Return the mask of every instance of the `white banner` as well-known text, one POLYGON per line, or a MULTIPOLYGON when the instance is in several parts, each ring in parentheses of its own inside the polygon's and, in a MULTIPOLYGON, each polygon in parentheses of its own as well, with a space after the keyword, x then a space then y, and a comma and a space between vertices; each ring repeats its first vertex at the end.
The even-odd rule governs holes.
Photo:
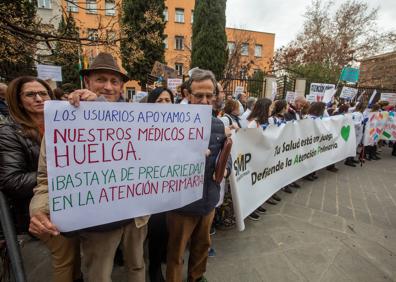
POLYGON ((358 89, 344 86, 342 89, 340 96, 340 98, 346 99, 347 100, 351 100, 357 95, 358 91, 358 89))
POLYGON ((231 176, 231 185, 233 201, 238 230, 244 230, 244 219, 280 189, 291 182, 295 181, 312 172, 356 154, 356 141, 355 130, 351 114, 339 115, 321 119, 307 119, 279 125, 271 125, 264 130, 260 129, 241 129, 232 135, 233 145, 231 154, 233 161, 233 172, 231 176))
POLYGON ((204 178, 205 162, 205 153, 208 147, 211 127, 211 106, 191 105, 187 107, 180 105, 113 103, 101 102, 82 102, 78 109, 65 102, 53 101, 45 103, 45 130, 49 191, 49 202, 51 219, 61 231, 66 232, 182 207, 201 198, 204 178))

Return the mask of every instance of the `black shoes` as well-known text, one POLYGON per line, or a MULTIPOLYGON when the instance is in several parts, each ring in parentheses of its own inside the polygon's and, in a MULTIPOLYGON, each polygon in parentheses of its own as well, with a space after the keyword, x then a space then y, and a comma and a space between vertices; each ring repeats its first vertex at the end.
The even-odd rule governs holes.
POLYGON ((350 161, 345 161, 344 164, 348 166, 355 167, 357 166, 352 162, 350 161))
POLYGON ((326 169, 331 172, 335 173, 339 171, 338 170, 335 166, 328 166, 326 169))
POLYGON ((301 188, 301 186, 296 182, 292 182, 294 183, 289 184, 290 187, 297 188, 301 188))
POLYGON ((274 201, 270 199, 269 199, 265 202, 271 205, 277 205, 277 202, 274 201))
POLYGON ((281 199, 277 194, 273 194, 275 195, 272 195, 272 199, 273 199, 277 201, 281 201, 281 199))
POLYGON ((315 179, 312 175, 308 175, 304 177, 304 179, 310 181, 314 181, 315 179))
POLYGON ((291 194, 292 192, 291 188, 289 186, 285 186, 282 190, 287 193, 291 194))
POLYGON ((252 212, 249 216, 249 220, 250 219, 254 221, 258 221, 260 218, 260 217, 256 212, 252 212))
POLYGON ((266 209, 260 206, 261 207, 259 207, 255 210, 259 213, 264 214, 266 211, 266 209))

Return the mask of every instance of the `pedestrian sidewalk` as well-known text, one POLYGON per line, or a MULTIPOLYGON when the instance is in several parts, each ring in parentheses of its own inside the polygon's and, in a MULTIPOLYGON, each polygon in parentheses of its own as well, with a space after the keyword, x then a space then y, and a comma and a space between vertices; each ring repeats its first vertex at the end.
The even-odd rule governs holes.
POLYGON ((246 227, 245 231, 218 231, 213 240, 217 256, 209 259, 206 276, 210 282, 300 281, 331 282, 353 281, 366 282, 383 281, 396 281, 396 157, 391 157, 391 151, 385 147, 381 156, 383 160, 367 162, 361 167, 348 167, 341 162, 336 165, 340 170, 335 174, 324 169, 318 172, 319 179, 313 182, 300 180, 301 189, 293 189, 294 194, 278 193, 282 200, 277 206, 266 205, 267 212, 258 223, 245 219, 246 227))

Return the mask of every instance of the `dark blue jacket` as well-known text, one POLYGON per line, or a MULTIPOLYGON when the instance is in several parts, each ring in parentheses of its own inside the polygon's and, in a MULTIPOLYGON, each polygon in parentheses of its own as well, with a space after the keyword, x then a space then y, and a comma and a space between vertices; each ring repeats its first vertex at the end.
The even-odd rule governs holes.
POLYGON ((212 117, 211 126, 211 132, 209 144, 209 149, 211 153, 206 159, 204 179, 203 192, 203 196, 201 199, 194 202, 175 211, 182 214, 197 215, 205 215, 212 211, 216 206, 219 200, 220 196, 220 185, 214 182, 213 177, 215 169, 217 156, 218 156, 223 146, 226 136, 225 137, 224 125, 222 121, 218 118, 212 117))
POLYGON ((5 117, 9 116, 9 112, 8 105, 6 103, 4 99, 0 98, 0 114, 1 114, 5 117))

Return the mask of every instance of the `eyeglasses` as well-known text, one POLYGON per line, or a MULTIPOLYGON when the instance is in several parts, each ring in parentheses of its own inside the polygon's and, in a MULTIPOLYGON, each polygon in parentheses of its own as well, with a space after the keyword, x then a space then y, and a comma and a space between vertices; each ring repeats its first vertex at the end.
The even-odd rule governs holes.
POLYGON ((214 94, 212 93, 191 93, 191 95, 192 95, 199 100, 202 100, 205 96, 207 100, 211 100, 214 96, 214 94))
POLYGON ((30 91, 22 93, 22 97, 23 96, 29 99, 34 99, 38 95, 42 98, 48 98, 49 96, 48 91, 30 91))

